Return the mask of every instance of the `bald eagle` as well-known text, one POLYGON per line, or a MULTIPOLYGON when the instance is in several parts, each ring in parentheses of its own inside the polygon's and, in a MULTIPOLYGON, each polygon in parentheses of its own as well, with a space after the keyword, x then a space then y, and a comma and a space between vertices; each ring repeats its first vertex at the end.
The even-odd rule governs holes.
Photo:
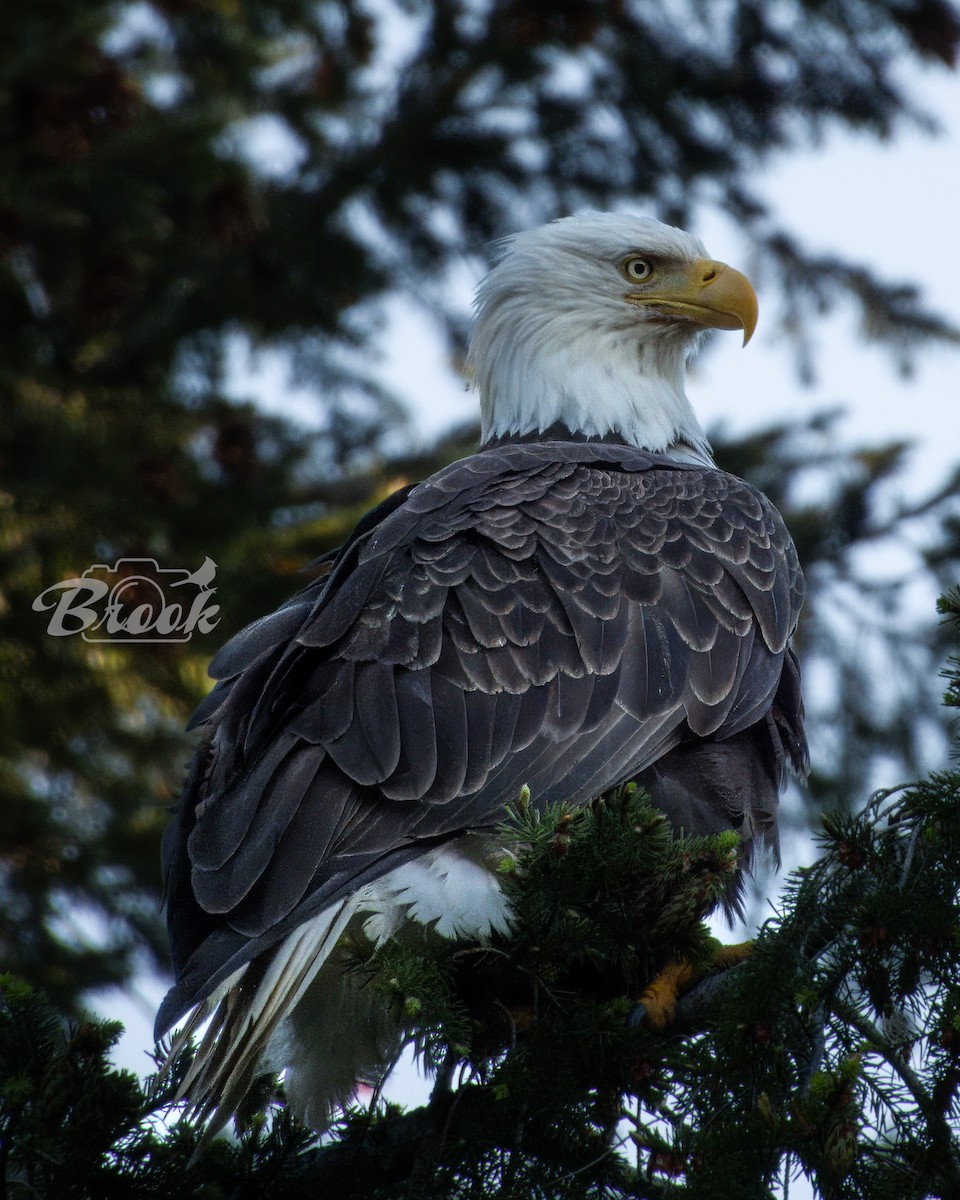
POLYGON ((325 576, 235 637, 212 660, 217 685, 193 717, 201 739, 164 846, 166 903, 176 981, 157 1015, 158 1036, 187 1019, 178 1045, 210 1020, 182 1092, 215 1125, 229 1118, 258 1069, 284 1070, 291 1106, 316 1127, 395 1055, 401 1035, 381 999, 344 968, 343 934, 360 929, 377 945, 418 923, 450 938, 478 939, 510 929, 511 913, 496 878, 497 828, 524 786, 535 804, 588 802, 623 781, 639 780, 676 828, 692 833, 739 831, 744 866, 757 845, 776 846, 776 811, 786 770, 807 765, 799 671, 789 644, 802 601, 802 579, 794 547, 777 511, 754 487, 718 469, 684 390, 685 365, 708 329, 755 330, 756 294, 743 274, 708 257, 697 238, 648 218, 596 213, 566 218, 513 238, 478 290, 471 352, 483 420, 479 452, 396 494, 360 521, 325 576))

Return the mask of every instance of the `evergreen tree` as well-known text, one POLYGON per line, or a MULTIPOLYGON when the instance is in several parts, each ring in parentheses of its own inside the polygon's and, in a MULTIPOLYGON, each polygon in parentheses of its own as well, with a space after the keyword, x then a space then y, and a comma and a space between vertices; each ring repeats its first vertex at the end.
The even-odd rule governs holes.
MULTIPOLYGON (((213 645, 296 589, 296 570, 332 545, 399 478, 416 478, 466 447, 454 438, 430 455, 386 460, 402 416, 369 363, 385 298, 404 292, 446 324, 454 353, 462 349, 464 316, 449 300, 452 260, 499 235, 580 206, 624 202, 689 225, 704 204, 720 202, 791 290, 784 331, 803 331, 820 308, 852 296, 872 334, 898 351, 956 334, 912 293, 858 264, 812 257, 763 209, 748 181, 764 155, 831 124, 887 137, 906 121, 924 121, 895 79, 902 59, 952 64, 960 41, 960 18, 946 0, 795 0, 788 4, 609 5, 586 0, 456 3, 277 0, 6 0, 0 44, 0 607, 0 960, 69 1008, 85 989, 126 979, 139 963, 167 963, 158 909, 157 843, 188 751, 182 722, 205 688, 204 667, 213 645), (58 581, 124 558, 195 570, 209 557, 217 563, 221 624, 186 644, 100 645, 49 635, 33 598, 58 581), (228 367, 236 343, 285 351, 297 377, 314 388, 325 422, 311 435, 237 397, 228 367)), ((822 503, 797 509, 793 488, 804 472, 833 465, 802 430, 778 428, 729 448, 720 456, 780 498, 803 549, 812 587, 806 654, 836 635, 818 616, 820 580, 849 582, 853 550, 903 523, 882 504, 883 485, 899 464, 898 447, 868 447, 849 455, 822 503)), ((850 724, 824 764, 816 795, 849 798, 902 725, 902 761, 920 761, 910 740, 924 702, 930 647, 911 644, 900 627, 883 645, 907 661, 899 710, 876 715, 863 704, 862 674, 841 645, 839 687, 850 724)), ((921 515, 938 522, 925 567, 948 575, 957 557, 957 526, 946 523, 944 490, 921 515)), ((867 624, 894 601, 880 594, 863 610, 867 624)))
MULTIPOLYGON (((663 1035, 646 1028, 632 1001, 654 961, 678 952, 704 960, 711 941, 700 917, 723 896, 736 862, 736 837, 674 838, 664 818, 631 786, 582 810, 538 810, 523 797, 505 828, 514 844, 503 860, 503 879, 515 902, 515 930, 485 946, 459 945, 438 937, 389 946, 373 958, 357 945, 356 970, 390 999, 437 1078, 430 1104, 409 1113, 379 1104, 346 1112, 325 1145, 290 1120, 269 1077, 238 1120, 239 1138, 197 1151, 200 1132, 186 1115, 169 1112, 176 1074, 147 1087, 108 1066, 107 1052, 116 1028, 88 1020, 65 1031, 49 1004, 24 985, 5 979, 0 999, 0 1158, 8 1197, 117 1197, 333 1195, 356 1200, 650 1198, 774 1197, 802 1173, 825 1200, 945 1200, 960 1193, 960 778, 953 770, 877 796, 860 816, 832 815, 823 822, 820 859, 792 875, 781 910, 765 924, 747 961, 709 976, 680 1001, 675 1022, 663 1035)), ((953 659, 945 703, 960 708, 960 659, 953 659)), ((960 641, 960 592, 941 602, 960 641)))

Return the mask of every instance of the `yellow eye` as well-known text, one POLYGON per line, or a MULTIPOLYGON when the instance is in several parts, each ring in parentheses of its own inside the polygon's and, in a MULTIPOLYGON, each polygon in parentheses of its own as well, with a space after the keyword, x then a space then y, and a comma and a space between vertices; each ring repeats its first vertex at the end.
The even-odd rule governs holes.
POLYGON ((626 278, 634 282, 645 282, 653 275, 653 265, 647 260, 638 256, 630 256, 621 262, 621 269, 626 278))

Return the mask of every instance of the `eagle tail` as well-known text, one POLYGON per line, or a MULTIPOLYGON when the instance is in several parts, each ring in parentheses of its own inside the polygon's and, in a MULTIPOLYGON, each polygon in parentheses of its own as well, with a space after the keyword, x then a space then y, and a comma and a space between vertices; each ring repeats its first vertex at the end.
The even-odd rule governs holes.
POLYGON ((292 931, 274 951, 247 965, 213 996, 196 1007, 175 1040, 162 1070, 166 1071, 188 1040, 210 1018, 200 1045, 178 1091, 177 1101, 187 1101, 193 1114, 207 1124, 195 1158, 228 1121, 249 1089, 276 1027, 295 1008, 338 943, 358 904, 356 895, 327 908, 292 931))

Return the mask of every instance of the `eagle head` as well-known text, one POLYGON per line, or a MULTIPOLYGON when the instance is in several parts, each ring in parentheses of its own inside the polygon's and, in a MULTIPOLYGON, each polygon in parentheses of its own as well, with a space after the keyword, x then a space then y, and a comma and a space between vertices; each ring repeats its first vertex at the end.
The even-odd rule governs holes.
POLYGON ((686 364, 709 329, 743 330, 745 345, 757 322, 757 299, 751 284, 740 272, 709 257, 699 238, 646 217, 592 212, 565 218, 505 240, 501 258, 477 289, 477 320, 469 356, 480 393, 483 442, 541 434, 555 426, 580 437, 612 438, 656 452, 690 453, 711 463, 710 447, 683 389, 686 364))

